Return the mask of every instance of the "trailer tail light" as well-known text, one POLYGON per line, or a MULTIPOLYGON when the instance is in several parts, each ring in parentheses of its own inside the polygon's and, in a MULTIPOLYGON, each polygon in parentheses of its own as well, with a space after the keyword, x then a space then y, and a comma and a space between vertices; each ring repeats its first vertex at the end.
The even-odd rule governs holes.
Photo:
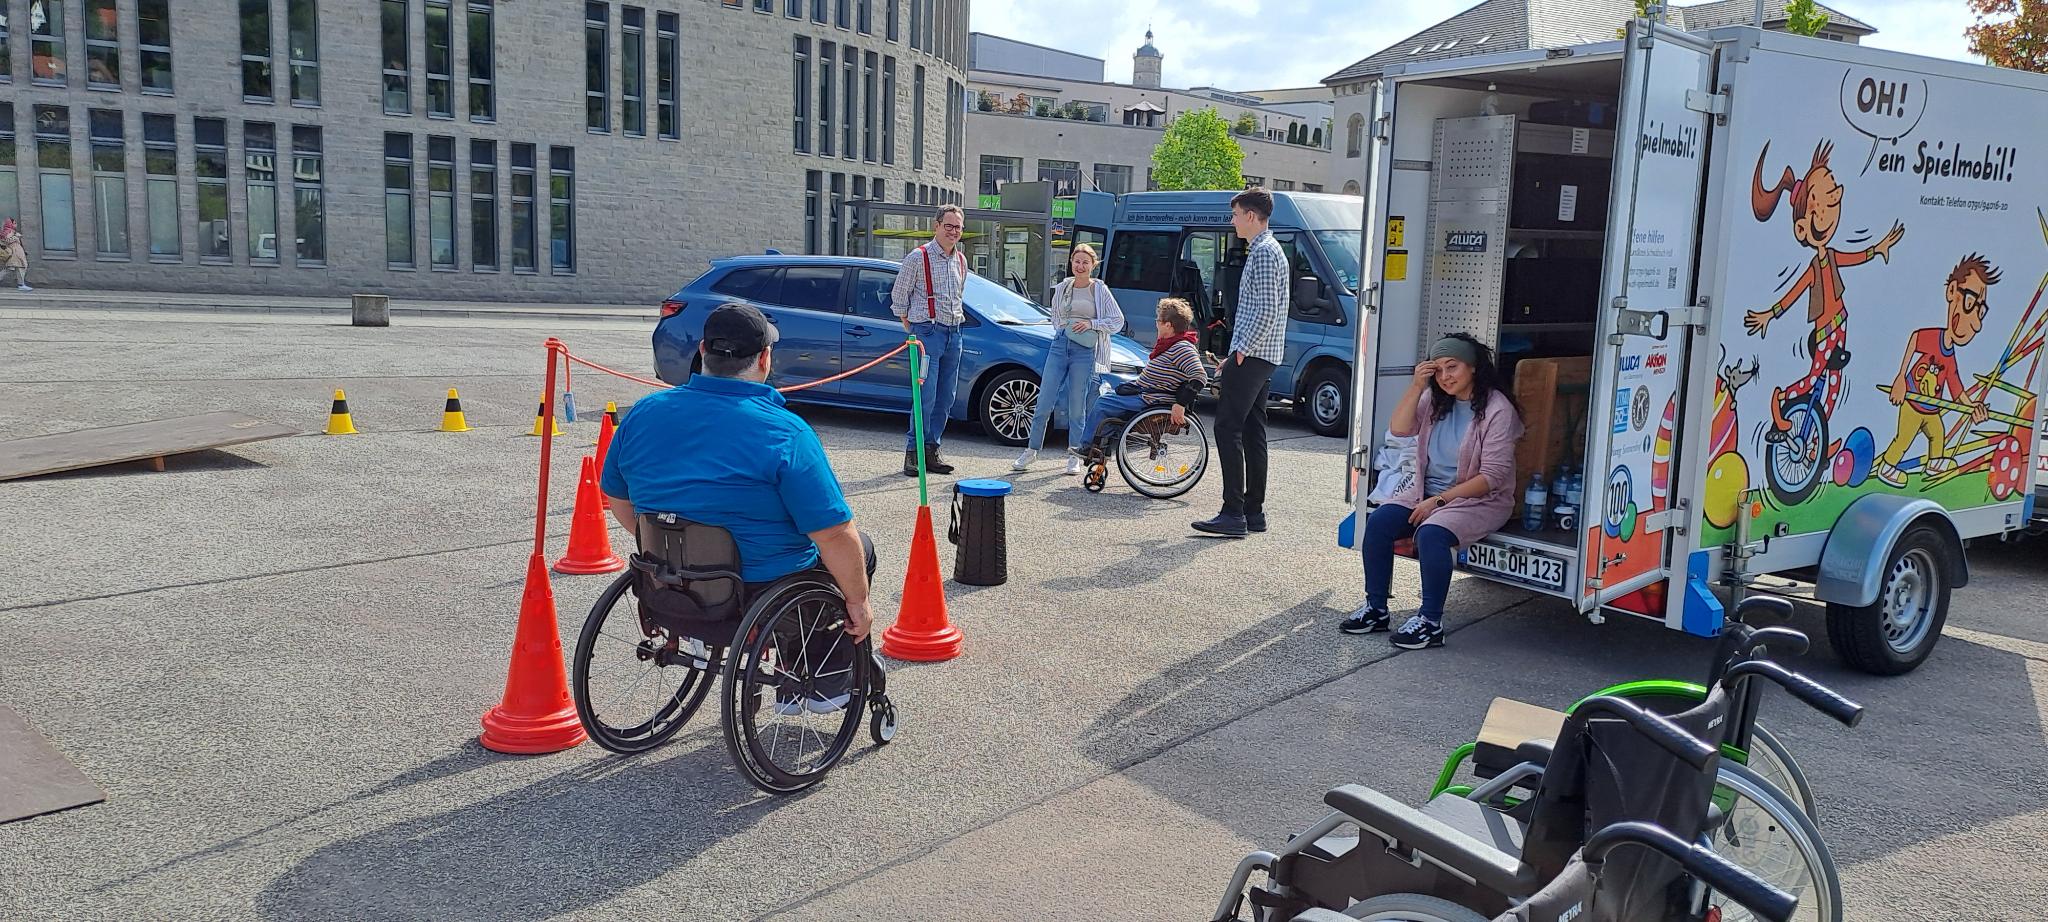
POLYGON ((1609 607, 1652 618, 1661 618, 1665 609, 1668 580, 1654 583, 1636 591, 1615 599, 1607 603, 1609 607))
POLYGON ((682 311, 686 306, 686 302, 672 299, 663 301, 661 308, 661 317, 666 318, 674 315, 682 311))

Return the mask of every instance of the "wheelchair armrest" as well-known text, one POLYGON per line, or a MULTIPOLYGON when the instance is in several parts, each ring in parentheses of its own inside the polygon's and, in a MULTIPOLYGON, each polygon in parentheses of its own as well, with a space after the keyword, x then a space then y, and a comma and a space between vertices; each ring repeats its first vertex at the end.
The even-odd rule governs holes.
POLYGON ((1532 739, 1520 743, 1515 750, 1516 759, 1520 762, 1531 762, 1541 765, 1547 765, 1554 750, 1553 741, 1545 739, 1532 739))
POLYGON ((1525 894, 1533 889, 1532 874, 1517 856, 1509 855, 1376 790, 1353 784, 1335 788, 1326 794, 1325 803, 1348 816, 1368 832, 1394 842, 1474 880, 1480 886, 1507 896, 1525 894))

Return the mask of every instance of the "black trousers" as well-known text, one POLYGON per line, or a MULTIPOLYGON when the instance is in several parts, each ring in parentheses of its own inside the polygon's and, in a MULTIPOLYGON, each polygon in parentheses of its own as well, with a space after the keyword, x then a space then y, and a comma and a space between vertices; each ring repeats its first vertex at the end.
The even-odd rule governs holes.
POLYGON ((1277 365, 1262 359, 1246 356, 1240 365, 1233 357, 1225 357, 1219 387, 1219 402, 1215 425, 1217 448, 1223 475, 1223 513, 1235 515, 1262 514, 1268 475, 1268 453, 1265 414, 1266 395, 1277 365))

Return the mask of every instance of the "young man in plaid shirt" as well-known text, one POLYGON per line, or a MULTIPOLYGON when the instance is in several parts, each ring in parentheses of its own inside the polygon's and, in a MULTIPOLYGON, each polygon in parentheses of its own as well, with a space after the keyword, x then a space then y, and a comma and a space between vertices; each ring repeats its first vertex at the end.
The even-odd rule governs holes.
POLYGON ((1284 356, 1289 300, 1290 269, 1284 251, 1268 229, 1274 200, 1263 187, 1252 187, 1232 198, 1232 226, 1248 246, 1234 318, 1230 354, 1222 360, 1215 430, 1223 474, 1222 511, 1212 519, 1191 524, 1194 529, 1208 534, 1237 538, 1267 529, 1264 505, 1268 466, 1265 402, 1271 378, 1284 356))

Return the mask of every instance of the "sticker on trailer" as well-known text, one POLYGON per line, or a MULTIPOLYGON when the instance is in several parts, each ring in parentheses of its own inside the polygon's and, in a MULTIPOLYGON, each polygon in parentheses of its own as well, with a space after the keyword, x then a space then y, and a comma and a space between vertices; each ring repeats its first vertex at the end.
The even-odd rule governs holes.
POLYGON ((1630 415, 1630 406, 1633 399, 1632 389, 1624 385, 1616 390, 1612 432, 1618 435, 1628 433, 1630 415))
POLYGON ((1488 248, 1488 236, 1486 232, 1466 231, 1452 231, 1446 233, 1444 251, 1451 252, 1485 253, 1488 248))

